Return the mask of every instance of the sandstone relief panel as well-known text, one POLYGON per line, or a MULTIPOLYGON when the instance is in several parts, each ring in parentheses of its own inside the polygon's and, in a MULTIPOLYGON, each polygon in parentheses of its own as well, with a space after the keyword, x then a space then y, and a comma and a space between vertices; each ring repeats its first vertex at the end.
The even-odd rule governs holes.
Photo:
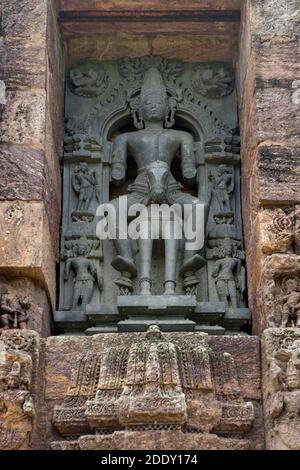
POLYGON ((45 445, 55 449, 174 449, 241 449, 262 448, 261 426, 259 345, 257 338, 237 337, 210 337, 204 333, 162 333, 157 325, 151 325, 146 333, 101 334, 90 337, 50 337, 46 345, 46 400, 49 424, 45 445))
POLYGON ((14 330, 7 330, 3 330, 0 339, 0 450, 25 450, 29 448, 31 433, 33 429, 33 419, 35 415, 35 407, 33 399, 33 375, 36 371, 39 357, 39 336, 34 331, 14 330))
POLYGON ((235 78, 231 63, 186 63, 156 56, 147 56, 138 58, 123 58, 116 61, 88 61, 74 64, 67 73, 64 163, 64 193, 59 307, 54 317, 61 332, 85 332, 89 334, 110 331, 145 331, 155 319, 163 330, 191 331, 195 330, 219 334, 242 331, 251 319, 247 305, 246 280, 240 199, 240 142, 236 109, 235 78), (103 240, 103 220, 110 217, 111 211, 117 216, 109 226, 110 239, 103 240), (195 248, 188 248, 188 223, 200 239, 195 248), (172 208, 174 219, 158 213, 153 216, 153 207, 172 208), (149 236, 132 237, 132 230, 149 236), (125 233, 122 223, 126 223, 125 233))
POLYGON ((265 330, 262 341, 263 386, 264 408, 266 436, 266 444, 268 449, 273 450, 300 450, 300 330, 292 328, 277 328, 265 330))

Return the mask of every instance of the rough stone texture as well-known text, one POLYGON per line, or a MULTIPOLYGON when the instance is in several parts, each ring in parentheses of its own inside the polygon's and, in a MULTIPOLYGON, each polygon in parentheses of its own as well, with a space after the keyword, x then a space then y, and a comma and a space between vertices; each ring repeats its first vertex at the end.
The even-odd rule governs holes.
POLYGON ((299 3, 295 1, 287 2, 280 0, 247 0, 243 5, 238 84, 242 148, 242 193, 248 281, 249 302, 253 315, 254 332, 259 335, 266 326, 263 296, 269 292, 270 286, 264 273, 269 262, 264 257, 273 253, 297 253, 297 231, 287 214, 296 210, 293 206, 299 202, 300 195, 299 174, 299 104, 298 93, 300 73, 299 62, 299 44, 300 24, 299 3), (264 285, 262 279, 268 283, 264 285))
POLYGON ((36 424, 36 414, 35 405, 38 401, 37 377, 37 373, 39 366, 39 354, 40 344, 38 335, 34 331, 9 330, 1 333, 0 342, 0 349, 1 353, 0 362, 0 450, 28 450, 30 447, 30 440, 36 424))
POLYGON ((5 202, 3 200, 0 204, 1 250, 0 248, 0 275, 11 278, 16 276, 29 277, 33 279, 41 285, 45 290, 51 301, 53 308, 55 304, 55 260, 45 208, 43 202, 9 201, 5 202))
POLYGON ((113 31, 108 31, 106 35, 95 37, 88 37, 70 38, 68 41, 69 63, 73 63, 78 60, 82 59, 93 58, 99 60, 110 59, 108 60, 118 59, 125 56, 132 57, 137 57, 151 54, 171 58, 181 59, 188 62, 201 61, 230 61, 236 56, 237 48, 237 30, 235 35, 230 36, 225 32, 206 34, 199 34, 199 25, 193 32, 184 30, 181 34, 171 31, 159 35, 162 27, 159 27, 157 33, 147 36, 141 34, 137 35, 136 31, 132 34, 128 34, 128 28, 121 25, 118 29, 118 33, 113 35, 113 31))
POLYGON ((37 308, 35 322, 33 327, 43 334, 49 334, 50 328, 49 308, 45 302, 46 296, 50 298, 53 309, 55 301, 55 264, 58 254, 61 192, 61 184, 59 160, 62 155, 63 127, 63 103, 64 61, 59 29, 57 24, 58 10, 58 2, 47 0, 3 0, 1 5, 2 27, 0 76, 6 87, 6 97, 5 104, 1 106, 0 143, 0 200, 13 202, 1 204, 1 229, 4 241, 1 252, 1 274, 10 279, 19 276, 30 277, 44 289, 44 293, 35 294, 44 308, 43 312, 37 308))
POLYGON ((300 343, 300 330, 291 328, 273 328, 265 330, 262 336, 262 363, 264 410, 266 441, 266 448, 270 450, 300 450, 300 376, 299 365, 300 343))

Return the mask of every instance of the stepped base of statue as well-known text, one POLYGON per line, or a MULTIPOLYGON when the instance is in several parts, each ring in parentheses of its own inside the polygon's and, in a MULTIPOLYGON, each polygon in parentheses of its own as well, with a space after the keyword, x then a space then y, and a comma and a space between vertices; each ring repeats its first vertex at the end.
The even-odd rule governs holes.
POLYGON ((250 320, 250 311, 246 308, 227 308, 223 302, 197 302, 196 296, 172 295, 134 295, 130 296, 119 296, 116 304, 91 304, 87 305, 86 311, 59 311, 55 312, 54 320, 59 329, 68 334, 76 334, 81 333, 89 336, 100 333, 131 332, 146 331, 151 324, 156 324, 164 331, 201 331, 213 335, 238 333, 241 327, 250 320))

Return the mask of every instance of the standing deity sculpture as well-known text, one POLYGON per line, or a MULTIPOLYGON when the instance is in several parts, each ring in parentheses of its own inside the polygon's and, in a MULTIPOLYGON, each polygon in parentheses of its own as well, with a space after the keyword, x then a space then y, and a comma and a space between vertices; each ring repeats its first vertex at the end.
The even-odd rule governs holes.
POLYGON ((72 179, 72 186, 74 190, 78 197, 77 211, 88 211, 90 205, 95 193, 98 199, 96 188, 96 179, 95 172, 91 172, 87 163, 82 162, 74 169, 74 173, 72 179))
POLYGON ((244 275, 242 271, 242 265, 240 257, 235 253, 237 246, 237 242, 228 238, 219 241, 220 247, 218 258, 222 258, 216 260, 214 268, 212 272, 212 276, 215 280, 216 289, 219 300, 225 303, 226 307, 237 308, 239 307, 239 299, 242 297, 245 290, 245 282, 244 275))
MULTIPOLYGON (((134 114, 134 123, 138 130, 134 132, 129 132, 119 135, 114 143, 112 162, 112 183, 117 186, 124 184, 126 171, 126 161, 129 153, 133 158, 138 166, 138 176, 128 190, 127 201, 128 210, 135 204, 142 204, 150 208, 152 204, 177 204, 182 208, 189 204, 191 218, 195 216, 196 208, 200 203, 198 199, 182 191, 182 185, 175 180, 170 170, 171 163, 178 151, 181 155, 181 168, 184 182, 191 185, 196 182, 196 168, 194 152, 194 141, 192 135, 188 132, 170 129, 174 123, 174 98, 169 98, 161 74, 157 69, 152 67, 146 72, 140 95, 140 103, 134 114)), ((115 230, 116 236, 114 242, 117 255, 112 262, 112 266, 121 273, 123 278, 135 277, 138 273, 131 244, 131 240, 118 238, 120 229, 117 221, 115 230)), ((164 282, 165 294, 175 294, 176 281, 175 280, 178 251, 178 239, 165 239, 165 269, 164 282)), ((139 239, 139 244, 141 264, 139 273, 141 290, 141 294, 151 294, 151 267, 153 239, 139 239)), ((196 272, 206 261, 195 251, 185 249, 183 264, 180 270, 180 274, 185 277, 196 272)), ((116 220, 119 221, 119 197, 111 201, 116 211, 116 220)))
POLYGON ((226 165, 223 164, 218 166, 217 172, 215 176, 210 174, 211 187, 210 188, 210 208, 213 215, 219 214, 230 213, 232 211, 230 198, 234 190, 234 181, 233 176, 232 169, 226 165))
POLYGON ((64 282, 68 281, 72 270, 74 274, 74 288, 72 300, 72 310, 76 311, 79 310, 85 310, 87 304, 91 301, 93 293, 94 285, 97 280, 97 270, 92 260, 88 259, 91 251, 91 246, 86 237, 81 237, 74 247, 74 257, 66 260, 64 272, 64 282))
POLYGON ((288 326, 289 322, 291 322, 293 326, 300 327, 300 290, 299 283, 296 278, 291 278, 286 281, 285 286, 286 294, 282 297, 281 318, 281 322, 280 326, 284 327, 288 326))

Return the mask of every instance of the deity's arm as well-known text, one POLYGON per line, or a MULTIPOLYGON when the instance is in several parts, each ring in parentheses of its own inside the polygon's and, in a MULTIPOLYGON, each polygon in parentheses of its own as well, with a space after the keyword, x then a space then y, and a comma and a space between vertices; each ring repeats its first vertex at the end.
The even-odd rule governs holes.
POLYGON ((227 189, 229 194, 233 193, 234 189, 234 179, 232 174, 230 175, 228 175, 227 182, 227 189))
POLYGON ((184 181, 189 184, 194 184, 196 180, 196 167, 194 149, 194 142, 193 137, 189 134, 183 131, 181 141, 181 167, 184 181))
POLYGON ((274 419, 280 416, 283 410, 284 404, 284 397, 282 392, 280 391, 276 393, 276 394, 271 405, 271 408, 270 413, 273 419, 274 419))
POLYGON ((221 265, 219 261, 216 261, 215 266, 215 268, 213 270, 211 275, 213 276, 211 277, 217 277, 219 273, 221 265))
POLYGON ((64 281, 68 281, 70 275, 71 265, 71 261, 72 260, 68 259, 65 264, 64 273, 64 281))
POLYGON ((72 177, 72 186, 76 194, 79 194, 80 192, 81 186, 78 180, 77 176, 78 175, 74 173, 72 177))
POLYGON ((97 271, 95 266, 93 262, 91 260, 89 263, 89 270, 91 274, 95 279, 97 275, 97 271))
POLYGON ((123 184, 125 180, 126 169, 127 151, 127 134, 123 134, 118 136, 114 143, 113 149, 112 164, 112 181, 114 185, 119 186, 123 184))

